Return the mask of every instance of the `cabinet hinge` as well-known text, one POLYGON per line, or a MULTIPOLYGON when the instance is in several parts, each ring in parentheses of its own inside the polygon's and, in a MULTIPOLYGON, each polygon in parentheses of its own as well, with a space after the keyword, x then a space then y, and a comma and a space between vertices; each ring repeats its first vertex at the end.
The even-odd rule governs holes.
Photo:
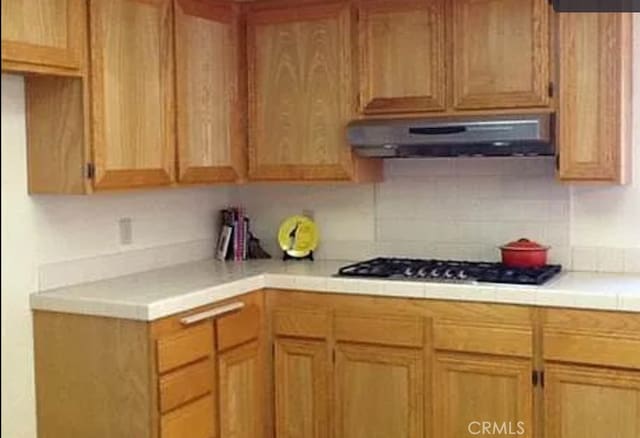
POLYGON ((548 95, 549 97, 553 97, 554 95, 554 84, 553 82, 549 82, 548 87, 548 95))
POLYGON ((539 380, 538 375, 538 371, 534 370, 532 372, 532 383, 534 387, 538 385, 539 380))
POLYGON ((95 175, 95 165, 92 163, 87 163, 86 166, 86 178, 89 179, 94 179, 95 175))
POLYGON ((335 349, 333 349, 332 352, 332 361, 335 365, 336 360, 336 356, 335 349))
POLYGON ((560 155, 558 154, 556 154, 555 159, 555 163, 556 171, 559 171, 560 169, 560 155))
POLYGON ((545 373, 546 372, 542 371, 540 373, 540 385, 543 389, 545 386, 545 373))

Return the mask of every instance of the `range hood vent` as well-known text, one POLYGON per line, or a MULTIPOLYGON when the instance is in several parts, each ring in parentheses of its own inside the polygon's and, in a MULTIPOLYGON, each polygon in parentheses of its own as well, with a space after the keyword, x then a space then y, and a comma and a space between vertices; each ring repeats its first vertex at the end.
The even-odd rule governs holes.
POLYGON ((486 117, 463 117, 416 119, 387 119, 354 121, 347 126, 348 140, 357 154, 365 157, 396 158, 450 157, 465 156, 555 156, 555 149, 553 139, 553 116, 549 114, 536 114, 534 115, 515 115, 486 117))

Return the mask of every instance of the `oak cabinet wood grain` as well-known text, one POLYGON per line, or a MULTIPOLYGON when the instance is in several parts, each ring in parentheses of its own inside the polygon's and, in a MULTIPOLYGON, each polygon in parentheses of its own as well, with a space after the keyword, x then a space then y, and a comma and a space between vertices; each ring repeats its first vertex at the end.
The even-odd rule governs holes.
POLYGON ((550 364, 546 366, 545 415, 546 437, 558 438, 614 437, 619 438, 635 438, 640 436, 640 372, 571 365, 550 364))
POLYGON ((202 183, 233 182, 245 177, 245 151, 246 147, 244 131, 245 109, 242 103, 242 56, 241 20, 239 7, 231 2, 215 2, 203 0, 175 0, 176 87, 178 159, 178 179, 180 183, 202 183))
POLYGON ((630 177, 632 139, 631 100, 632 69, 631 14, 614 14, 563 13, 558 16, 558 43, 559 89, 557 145, 559 150, 559 179, 569 181, 596 181, 614 183, 627 183, 630 177))
POLYGON ((260 438, 264 436, 263 417, 263 400, 261 396, 263 392, 263 382, 260 377, 261 373, 260 349, 258 342, 252 342, 220 354, 219 359, 219 379, 220 437, 251 438, 260 438))
POLYGON ((276 436, 283 438, 330 438, 330 392, 331 372, 330 349, 327 341, 312 339, 301 339, 278 337, 275 341, 275 388, 276 436))
POLYGON ((216 436, 215 424, 213 420, 214 416, 214 396, 208 395, 190 404, 181 407, 163 416, 161 420, 160 434, 160 438, 211 438, 216 436))
POLYGON ((495 356, 490 356, 462 353, 436 353, 434 370, 434 416, 435 436, 446 438, 454 438, 472 435, 482 427, 484 421, 501 428, 505 427, 514 434, 519 431, 518 435, 527 438, 534 437, 533 407, 532 360, 495 356))
POLYGON ((99 190, 168 185, 174 181, 175 167, 175 119, 172 4, 170 0, 91 0, 91 49, 92 135, 95 170, 94 187, 99 190))
POLYGON ((337 343, 336 348, 335 381, 335 436, 341 438, 389 437, 407 438, 422 438, 424 427, 424 357, 421 349, 342 343, 337 343))
POLYGON ((452 106, 457 110, 535 107, 544 107, 548 105, 549 63, 549 8, 547 0, 452 0, 451 5, 451 22, 449 35, 452 48, 450 53, 451 61, 452 106))
POLYGON ((72 74, 83 66, 84 61, 82 53, 86 44, 87 26, 86 0, 3 0, 1 4, 2 12, 2 71, 9 71, 66 74, 72 74))
POLYGON ((360 111, 366 114, 432 111, 445 110, 445 2, 440 0, 362 0, 358 4, 358 34, 360 95, 359 99, 360 111))
POLYGON ((80 77, 43 75, 30 75, 25 78, 25 91, 28 179, 29 194, 83 194, 90 193, 92 189, 92 181, 87 176, 87 164, 90 159, 89 111, 88 86, 86 79, 80 77))
POLYGON ((380 163, 355 157, 346 141, 345 128, 355 111, 353 74, 352 33, 353 10, 348 2, 313 4, 290 2, 278 6, 260 5, 251 7, 247 16, 248 29, 247 44, 249 91, 249 178, 256 180, 371 180, 380 178, 380 163))

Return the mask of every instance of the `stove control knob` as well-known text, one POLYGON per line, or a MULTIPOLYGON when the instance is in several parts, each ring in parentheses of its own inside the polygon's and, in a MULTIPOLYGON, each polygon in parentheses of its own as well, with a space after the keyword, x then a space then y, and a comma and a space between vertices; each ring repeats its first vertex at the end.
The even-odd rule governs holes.
POLYGON ((467 280, 469 277, 467 273, 463 270, 460 270, 457 275, 457 278, 460 280, 467 280))
POLYGON ((429 275, 429 271, 428 268, 424 267, 422 267, 418 270, 417 275, 420 278, 424 278, 428 276, 429 275))
POLYGON ((405 277, 412 278, 416 275, 416 271, 415 269, 411 267, 407 267, 404 271, 403 274, 405 277))
POLYGON ((430 271, 429 276, 432 278, 440 278, 442 275, 443 274, 442 270, 443 269, 435 268, 430 271))
POLYGON ((447 279, 454 279, 458 276, 457 275, 456 269, 450 268, 448 269, 446 269, 444 273, 444 278, 447 279))

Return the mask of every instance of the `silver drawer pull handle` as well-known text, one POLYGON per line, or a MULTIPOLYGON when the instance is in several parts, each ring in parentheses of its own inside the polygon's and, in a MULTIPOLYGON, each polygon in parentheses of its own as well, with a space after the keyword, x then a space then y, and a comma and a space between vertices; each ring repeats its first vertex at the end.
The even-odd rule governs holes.
POLYGON ((236 302, 230 304, 218 307, 211 310, 199 313, 182 318, 180 321, 183 325, 189 325, 209 319, 215 318, 223 315, 229 313, 242 309, 246 305, 242 302, 236 302))

